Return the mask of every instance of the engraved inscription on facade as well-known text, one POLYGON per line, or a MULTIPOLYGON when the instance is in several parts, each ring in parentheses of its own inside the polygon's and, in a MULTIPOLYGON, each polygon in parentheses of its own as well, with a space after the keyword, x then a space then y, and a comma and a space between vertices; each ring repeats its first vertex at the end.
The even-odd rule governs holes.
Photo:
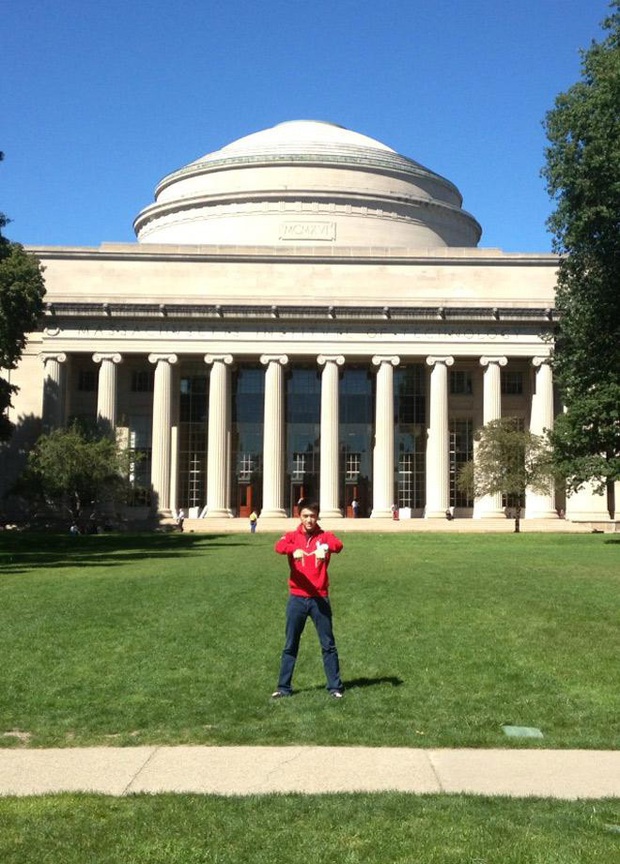
POLYGON ((280 229, 279 240, 287 240, 334 241, 336 238, 336 223, 325 221, 289 221, 280 223, 280 229))

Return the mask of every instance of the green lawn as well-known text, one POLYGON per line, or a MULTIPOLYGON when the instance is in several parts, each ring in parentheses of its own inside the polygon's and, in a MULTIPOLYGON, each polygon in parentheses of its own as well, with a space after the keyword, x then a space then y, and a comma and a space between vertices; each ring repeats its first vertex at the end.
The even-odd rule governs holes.
POLYGON ((618 801, 572 802, 476 798, 463 796, 414 796, 398 794, 361 795, 273 796, 222 799, 207 796, 165 795, 113 799, 102 796, 69 795, 0 801, 0 860, 5 864, 202 864, 292 864, 479 864, 610 864, 616 860, 620 844, 620 809, 618 801))
POLYGON ((0 746, 64 746, 98 744, 337 744, 452 747, 502 746, 612 748, 620 746, 620 692, 618 686, 618 623, 620 619, 620 543, 605 535, 493 535, 342 533, 346 550, 331 561, 332 597, 346 696, 339 704, 326 698, 318 646, 312 626, 303 637, 294 698, 271 703, 268 696, 275 685, 282 643, 286 589, 286 561, 272 552, 275 535, 129 535, 84 537, 0 534, 0 746), (542 740, 506 738, 502 725, 537 727, 545 733, 542 740))

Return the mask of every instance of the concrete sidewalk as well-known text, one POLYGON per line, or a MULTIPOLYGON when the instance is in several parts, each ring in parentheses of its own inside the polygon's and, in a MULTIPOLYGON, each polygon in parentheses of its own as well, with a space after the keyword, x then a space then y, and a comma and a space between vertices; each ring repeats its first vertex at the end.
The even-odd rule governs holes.
POLYGON ((116 796, 138 793, 195 793, 221 795, 242 795, 276 793, 322 793, 353 792, 466 793, 497 796, 539 796, 565 799, 620 797, 620 751, 505 749, 481 750, 342 747, 270 747, 146 746, 131 748, 102 747, 48 750, 10 749, 0 750, 0 796, 23 796, 62 792, 93 792, 116 796))

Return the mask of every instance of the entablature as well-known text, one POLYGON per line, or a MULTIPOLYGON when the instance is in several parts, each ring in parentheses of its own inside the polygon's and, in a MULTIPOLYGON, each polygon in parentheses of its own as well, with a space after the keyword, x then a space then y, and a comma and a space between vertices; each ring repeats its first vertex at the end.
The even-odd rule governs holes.
POLYGON ((539 322, 548 325, 557 320, 556 311, 550 307, 496 306, 358 306, 332 305, 186 304, 64 302, 48 302, 44 310, 45 324, 49 325, 49 320, 68 320, 74 318, 100 319, 106 321, 111 318, 141 320, 160 318, 179 320, 186 319, 225 320, 229 323, 251 320, 318 321, 360 322, 387 321, 512 322, 539 322))

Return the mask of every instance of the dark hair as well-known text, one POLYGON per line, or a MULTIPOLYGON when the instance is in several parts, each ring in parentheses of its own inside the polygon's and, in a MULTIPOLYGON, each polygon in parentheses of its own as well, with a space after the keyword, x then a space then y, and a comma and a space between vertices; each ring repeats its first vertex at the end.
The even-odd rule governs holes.
POLYGON ((302 510, 306 509, 315 512, 318 516, 319 510, 319 506, 318 502, 314 499, 309 497, 303 497, 298 503, 298 511, 301 515, 302 510))

